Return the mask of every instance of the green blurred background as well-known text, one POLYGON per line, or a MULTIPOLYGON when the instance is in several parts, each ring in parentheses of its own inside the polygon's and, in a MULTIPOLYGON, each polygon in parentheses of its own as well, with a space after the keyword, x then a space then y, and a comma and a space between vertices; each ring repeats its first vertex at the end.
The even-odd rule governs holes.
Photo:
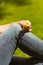
MULTIPOLYGON (((15 21, 22 20, 27 20, 27 19, 31 21, 32 25, 32 29, 34 30, 31 32, 42 39, 43 39, 43 0, 0 0, 0 25, 5 24, 7 24, 15 21)), ((24 53, 18 48, 15 53, 15 55, 24 56, 22 57, 27 57, 27 58, 31 56, 28 56, 28 55, 24 53)))

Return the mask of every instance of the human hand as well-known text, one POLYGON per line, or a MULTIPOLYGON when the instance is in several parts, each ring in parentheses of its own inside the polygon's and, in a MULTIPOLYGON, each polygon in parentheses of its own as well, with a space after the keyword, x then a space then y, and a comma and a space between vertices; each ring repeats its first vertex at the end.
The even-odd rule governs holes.
POLYGON ((22 31, 27 32, 31 32, 32 30, 31 22, 27 20, 22 20, 20 21, 19 22, 19 23, 22 27, 23 28, 22 31))

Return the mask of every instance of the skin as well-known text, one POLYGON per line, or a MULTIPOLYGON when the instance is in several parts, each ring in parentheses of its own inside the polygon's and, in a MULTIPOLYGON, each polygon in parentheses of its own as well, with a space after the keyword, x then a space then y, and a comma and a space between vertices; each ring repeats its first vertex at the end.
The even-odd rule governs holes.
POLYGON ((32 27, 30 21, 26 20, 20 20, 22 21, 15 22, 8 24, 4 25, 0 25, 0 34, 10 27, 12 25, 16 23, 21 25, 22 29, 22 31, 27 32, 31 32, 32 31, 32 27))

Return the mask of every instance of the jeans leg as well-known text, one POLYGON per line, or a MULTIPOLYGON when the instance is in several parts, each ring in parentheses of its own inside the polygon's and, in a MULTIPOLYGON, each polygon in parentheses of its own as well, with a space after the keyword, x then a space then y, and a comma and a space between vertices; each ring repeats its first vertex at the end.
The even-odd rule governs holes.
POLYGON ((43 59, 43 41, 39 38, 34 35, 30 32, 25 34, 24 35, 22 38, 22 42, 23 43, 19 44, 19 48, 23 51, 29 55, 30 55, 38 59, 43 59))
POLYGON ((21 26, 19 24, 15 24, 13 25, 0 35, 0 65, 9 65, 9 63, 13 55, 13 52, 15 52, 17 45, 17 41, 15 37, 18 37, 18 35, 21 29, 21 26))
POLYGON ((41 60, 40 60, 33 58, 29 58, 17 57, 13 57, 9 65, 43 65, 43 61, 41 60))

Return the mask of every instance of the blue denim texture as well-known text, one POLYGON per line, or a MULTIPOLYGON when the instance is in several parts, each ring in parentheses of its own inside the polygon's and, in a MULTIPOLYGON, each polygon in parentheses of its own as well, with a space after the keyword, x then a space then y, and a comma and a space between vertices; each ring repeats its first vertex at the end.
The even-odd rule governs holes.
POLYGON ((8 29, 1 34, 0 37, 0 65, 9 65, 9 63, 11 59, 16 48, 16 45, 17 41, 15 37, 18 37, 19 31, 21 30, 21 26, 17 24, 15 24, 10 27, 8 28, 10 29, 8 29))

